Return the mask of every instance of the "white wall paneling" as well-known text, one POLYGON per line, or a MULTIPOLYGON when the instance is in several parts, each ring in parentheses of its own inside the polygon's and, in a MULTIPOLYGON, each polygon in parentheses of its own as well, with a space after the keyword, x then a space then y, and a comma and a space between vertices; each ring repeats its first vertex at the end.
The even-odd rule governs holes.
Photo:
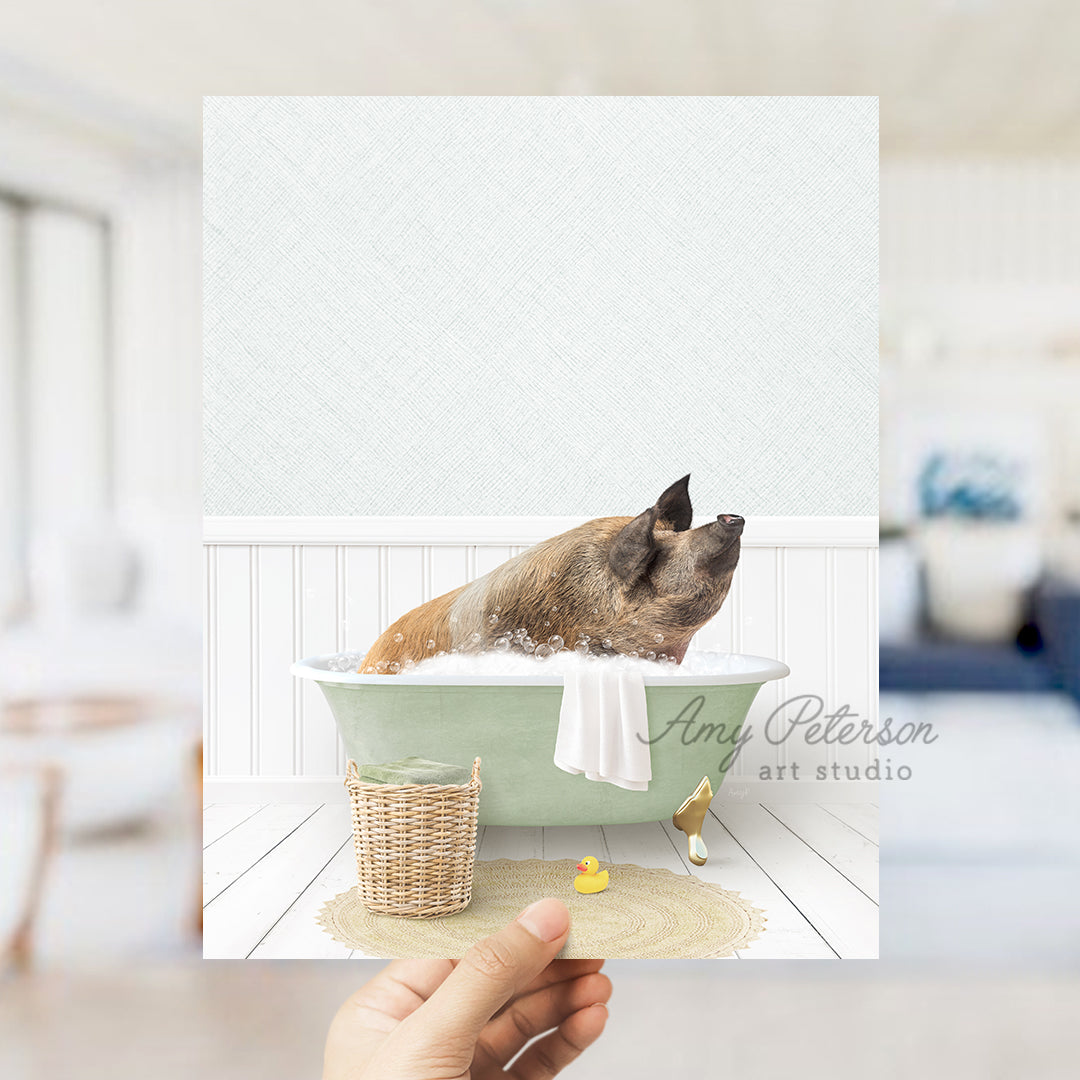
MULTIPOLYGON (((488 571, 537 539, 578 523, 580 519, 353 519, 210 518, 205 527, 206 593, 205 692, 208 793, 212 801, 339 798, 345 759, 335 726, 317 685, 291 678, 288 665, 297 657, 366 647, 389 623, 414 606, 488 571)), ((875 754, 865 745, 825 748, 792 743, 777 747, 767 743, 760 725, 779 703, 800 692, 820 694, 831 708, 846 703, 858 714, 876 719, 877 673, 877 523, 875 518, 761 518, 748 521, 741 560, 729 598, 715 619, 695 638, 695 647, 779 657, 793 669, 789 679, 763 687, 750 717, 759 727, 725 785, 725 794, 744 795, 756 784, 761 766, 799 763, 804 779, 817 765, 865 765, 875 754)), ((842 774, 830 797, 844 800, 854 791, 842 774)))
MULTIPOLYGON (((1080 281, 1080 204, 1076 197, 1080 166, 1074 159, 1045 157, 1009 160, 928 158, 884 161, 881 171, 881 277, 886 294, 908 287, 998 286, 1050 285, 1080 281)), ((1032 318, 1038 310, 998 313, 1003 318, 1032 318)))
POLYGON ((1080 166, 1074 161, 1045 158, 1018 161, 922 160, 884 162, 881 171, 881 310, 883 343, 887 351, 913 352, 930 369, 938 359, 966 367, 969 393, 988 369, 1005 368, 1022 373, 1030 381, 1035 360, 1053 359, 1052 371, 1077 370, 1078 343, 1075 314, 1080 296, 1080 166), (979 380, 969 377, 972 365, 979 366, 979 380))

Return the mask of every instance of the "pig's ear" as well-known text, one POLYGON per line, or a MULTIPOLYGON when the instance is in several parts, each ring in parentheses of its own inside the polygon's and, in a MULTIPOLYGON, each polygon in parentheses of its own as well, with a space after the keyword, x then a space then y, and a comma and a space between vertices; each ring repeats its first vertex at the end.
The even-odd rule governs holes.
POLYGON ((689 474, 673 484, 661 495, 656 504, 658 522, 662 524, 666 523, 676 532, 684 531, 690 528, 692 521, 692 507, 688 492, 689 474))
POLYGON ((627 585, 635 584, 645 573, 657 550, 654 533, 657 517, 657 507, 655 506, 632 519, 617 535, 609 553, 609 564, 614 575, 621 582, 627 585))

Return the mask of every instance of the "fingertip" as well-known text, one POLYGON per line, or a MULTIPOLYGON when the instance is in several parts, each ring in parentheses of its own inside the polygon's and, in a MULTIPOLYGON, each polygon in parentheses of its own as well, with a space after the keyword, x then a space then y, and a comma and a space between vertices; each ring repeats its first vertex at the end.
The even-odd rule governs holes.
POLYGON ((516 922, 543 943, 552 943, 569 932, 570 918, 569 910, 563 902, 555 898, 544 898, 533 903, 518 915, 516 922))
POLYGON ((605 1004, 610 1000, 613 990, 613 984, 609 977, 598 972, 589 977, 595 983, 594 990, 597 996, 596 1004, 605 1004))
POLYGON ((582 1011, 588 1015, 584 1018, 586 1022, 593 1025, 598 1025, 596 1029, 597 1035, 601 1032, 609 1017, 609 1009, 606 1002, 595 1002, 582 1011))
POLYGON ((565 1030, 568 1039, 578 1048, 583 1049, 600 1037, 610 1016, 607 1005, 602 1002, 595 1002, 568 1017, 561 1028, 565 1030))
POLYGON ((610 979, 605 975, 599 972, 591 972, 580 976, 574 981, 572 991, 575 1001, 580 1002, 580 1007, 584 1008, 593 1003, 605 1003, 610 999, 612 991, 612 984, 610 979))

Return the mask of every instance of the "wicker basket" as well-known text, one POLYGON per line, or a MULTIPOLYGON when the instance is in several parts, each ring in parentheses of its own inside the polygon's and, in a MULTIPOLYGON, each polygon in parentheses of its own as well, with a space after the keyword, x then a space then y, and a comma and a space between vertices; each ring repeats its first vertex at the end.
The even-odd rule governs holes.
POLYGON ((354 843, 359 879, 358 891, 362 902, 371 911, 413 918, 430 918, 462 911, 471 900, 480 782, 480 757, 475 758, 470 780, 462 785, 411 784, 397 785, 370 783, 361 779, 355 762, 349 760, 345 785, 351 801, 354 843))

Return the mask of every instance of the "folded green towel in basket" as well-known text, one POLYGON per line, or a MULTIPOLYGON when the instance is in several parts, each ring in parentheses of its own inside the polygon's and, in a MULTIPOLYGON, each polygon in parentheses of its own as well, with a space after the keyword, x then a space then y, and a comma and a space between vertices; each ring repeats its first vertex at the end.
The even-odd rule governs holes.
POLYGON ((471 776, 471 767, 440 763, 412 756, 397 761, 381 764, 366 764, 359 767, 360 780, 376 783, 395 784, 417 784, 462 785, 468 782, 471 776))

